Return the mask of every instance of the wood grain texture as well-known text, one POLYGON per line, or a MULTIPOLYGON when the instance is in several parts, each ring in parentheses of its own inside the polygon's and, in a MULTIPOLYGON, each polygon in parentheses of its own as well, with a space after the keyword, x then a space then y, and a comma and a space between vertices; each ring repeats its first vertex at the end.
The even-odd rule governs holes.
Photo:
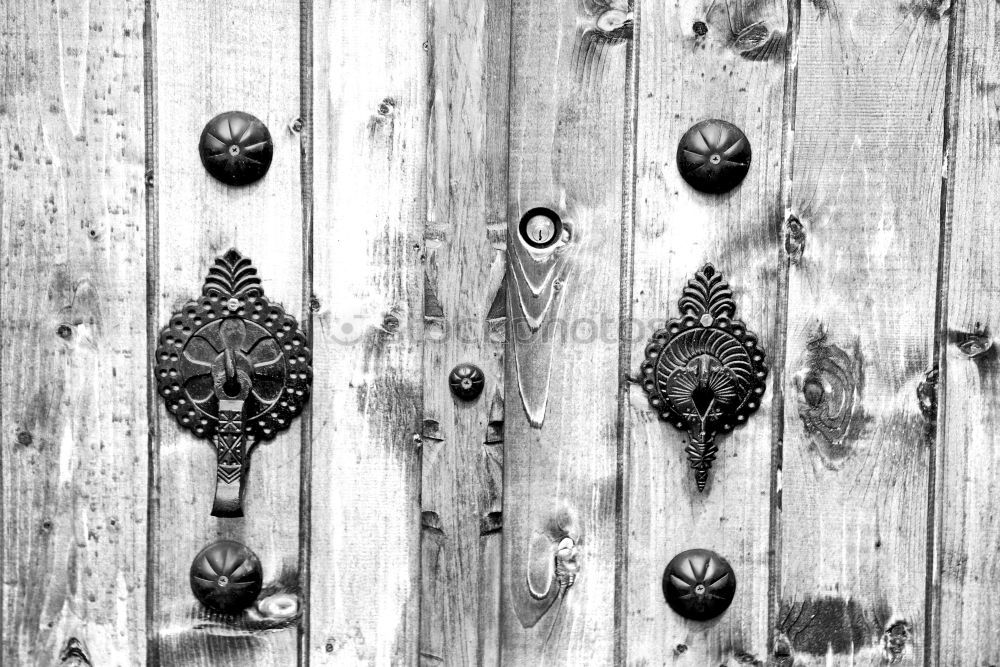
POLYGON ((379 0, 361 4, 326 2, 314 7, 314 210, 315 218, 313 455, 310 656, 313 665, 412 664, 417 663, 420 599, 420 417, 422 410, 423 260, 427 208, 426 153, 430 100, 430 40, 426 3, 379 0))
POLYGON ((502 522, 503 358, 506 298, 502 288, 506 264, 507 112, 510 3, 481 0, 445 0, 432 6, 434 94, 428 151, 429 190, 425 272, 422 491, 421 661, 425 664, 464 665, 494 665, 499 663, 499 572, 502 522), (464 402, 451 394, 448 378, 454 366, 469 362, 483 369, 487 383, 479 399, 464 402))
POLYGON ((512 6, 508 250, 508 312, 505 405, 502 655, 506 664, 610 664, 615 652, 615 605, 617 456, 619 444, 618 411, 618 342, 623 155, 627 40, 631 39, 631 9, 624 3, 518 0, 512 6), (563 219, 564 233, 558 243, 542 251, 534 251, 518 236, 521 215, 537 206, 549 207, 563 219))
MULTIPOLYGON (((737 303, 736 316, 759 336, 760 346, 770 357, 784 341, 774 333, 781 219, 779 192, 786 15, 783 2, 675 2, 642 4, 638 32, 639 63, 635 233, 631 373, 637 376, 650 337, 669 318, 680 316, 677 303, 686 284, 706 262, 711 262, 733 288, 737 303), (751 171, 737 189, 722 195, 703 194, 690 187, 680 175, 675 158, 679 139, 692 124, 708 118, 725 119, 743 130, 752 146, 751 171)), ((715 438, 720 451, 705 491, 699 494, 684 450, 688 434, 661 420, 638 381, 630 389, 629 537, 628 664, 734 664, 767 658, 768 624, 771 409, 772 386, 768 386, 759 410, 741 428, 715 438), (714 622, 689 622, 666 606, 661 585, 664 568, 675 554, 691 548, 710 548, 730 560, 737 577, 737 596, 726 614, 714 622)))
MULTIPOLYGON (((264 294, 298 319, 302 319, 302 210, 300 196, 299 137, 290 127, 298 115, 299 3, 292 0, 204 3, 193 0, 158 0, 156 25, 157 167, 154 175, 159 215, 159 285, 157 323, 166 324, 172 312, 198 294, 213 259, 233 246, 253 261, 262 279, 264 294), (211 178, 199 162, 198 139, 206 122, 220 112, 242 110, 263 120, 272 135, 275 156, 264 179, 243 188, 231 188, 211 178)), ((161 664, 208 665, 290 665, 296 662, 298 522, 300 439, 298 422, 275 439, 253 448, 243 519, 218 519, 210 516, 215 484, 216 455, 210 440, 197 439, 161 407, 158 473, 159 512, 155 525, 154 637, 161 664), (255 551, 263 564, 265 589, 255 605, 237 619, 220 618, 199 607, 190 590, 188 570, 197 551, 219 538, 235 539, 255 551)))
POLYGON ((1000 271, 996 263, 1000 234, 992 222, 1000 205, 997 133, 998 111, 996 97, 1000 81, 1000 37, 994 28, 1000 21, 1000 8, 994 3, 962 3, 953 9, 955 22, 950 103, 956 124, 951 140, 951 205, 947 215, 951 225, 950 262, 947 280, 947 341, 944 350, 944 385, 940 398, 939 434, 943 434, 938 461, 938 560, 940 571, 936 593, 939 645, 935 657, 937 664, 978 666, 1000 662, 1000 640, 994 622, 1000 612, 996 583, 1000 573, 1000 518, 993 509, 1000 482, 997 425, 1000 421, 1000 368, 995 341, 1000 321, 1000 271))
POLYGON ((126 667, 141 664, 145 658, 146 395, 144 186, 142 2, 99 0, 90 2, 22 3, 7 6, 0 17, 0 143, 4 156, 0 179, 0 213, 3 261, 0 269, 2 450, 3 542, 2 664, 51 666, 74 657, 84 663, 126 667))
POLYGON ((934 332, 948 26, 947 2, 857 1, 803 3, 796 52, 798 82, 786 244, 789 273, 784 450, 780 611, 777 624, 777 654, 796 664, 923 664, 929 449, 933 446, 933 428, 922 412, 918 394, 934 361, 934 332))

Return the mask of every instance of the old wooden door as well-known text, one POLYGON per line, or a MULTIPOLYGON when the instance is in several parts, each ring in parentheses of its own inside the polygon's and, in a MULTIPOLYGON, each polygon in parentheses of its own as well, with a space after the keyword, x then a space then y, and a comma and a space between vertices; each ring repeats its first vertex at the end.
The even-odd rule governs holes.
POLYGON ((993 339, 1000 307, 1000 225, 1000 4, 984 0, 371 0, 362 2, 146 0, 6 1, 0 21, 0 220, 2 579, 0 626, 3 665, 781 665, 987 665, 1000 663, 999 448, 1000 366, 993 339), (295 316, 311 341, 312 379, 310 406, 285 432, 255 448, 242 519, 210 516, 217 453, 168 414, 153 375, 159 330, 200 287, 214 259, 233 247, 254 260, 267 296, 295 316), (720 450, 701 493, 687 462, 688 433, 661 420, 648 401, 641 369, 650 337, 674 316, 686 283, 708 262, 727 278, 737 313, 767 354, 767 383, 755 415, 715 440, 720 450), (274 156, 265 178, 243 188, 212 180, 198 158, 199 135, 209 118, 232 109, 256 115, 270 130, 274 156), (691 124, 712 117, 737 125, 752 144, 751 168, 740 186, 720 195, 697 192, 678 174, 677 145, 691 124), (223 537, 257 552, 264 588, 245 612, 221 615, 196 602, 188 581, 194 554, 223 537), (674 554, 708 548, 730 562, 737 586, 730 608, 710 621, 689 620, 667 606, 661 580, 674 554), (483 391, 466 399, 450 376, 463 363, 483 371, 483 391), (521 229, 539 206, 558 216, 521 229))

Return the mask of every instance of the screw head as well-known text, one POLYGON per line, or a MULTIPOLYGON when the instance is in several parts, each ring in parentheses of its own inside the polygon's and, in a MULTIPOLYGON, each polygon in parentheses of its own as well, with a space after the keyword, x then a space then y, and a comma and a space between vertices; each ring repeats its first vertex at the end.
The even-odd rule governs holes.
POLYGON ((238 111, 230 111, 218 115, 207 123, 201 135, 199 149, 202 164, 211 176, 224 183, 235 186, 247 185, 261 179, 269 169, 273 154, 273 145, 270 133, 264 123, 252 115, 238 111))
POLYGON ((693 188, 706 193, 724 193, 736 187, 746 177, 751 161, 751 145, 742 130, 727 121, 716 119, 709 119, 697 123, 687 130, 679 142, 676 159, 680 174, 693 188))
POLYGON ((228 540, 220 540, 204 548, 193 560, 190 572, 190 584, 195 597, 205 606, 215 611, 225 614, 236 614, 253 604, 262 589, 262 567, 256 554, 240 543, 228 540))
POLYGON ((704 549, 691 549, 678 554, 668 563, 663 576, 663 593, 668 604, 676 613, 690 620, 703 621, 719 616, 729 607, 735 595, 736 585, 735 575, 728 561, 715 552, 704 549))
POLYGON ((485 385, 485 375, 479 367, 469 363, 464 363, 456 366, 449 375, 449 385, 454 396, 461 400, 470 401, 476 399, 482 392, 485 385))

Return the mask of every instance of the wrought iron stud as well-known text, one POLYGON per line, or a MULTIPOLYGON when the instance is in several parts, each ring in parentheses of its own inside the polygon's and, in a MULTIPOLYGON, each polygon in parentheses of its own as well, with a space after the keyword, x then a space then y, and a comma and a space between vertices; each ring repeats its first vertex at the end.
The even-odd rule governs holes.
POLYGON ((679 142, 676 159, 680 174, 695 189, 708 193, 724 193, 736 187, 748 173, 751 161, 751 145, 742 130, 725 120, 710 119, 699 122, 687 130, 679 142))
POLYGON ((735 595, 736 587, 736 579, 734 571, 726 559, 713 551, 704 549, 691 549, 678 554, 668 563, 663 576, 663 594, 670 607, 677 613, 690 620, 703 621, 717 617, 729 607, 735 595))
POLYGON ((240 186, 247 185, 261 179, 269 169, 273 155, 273 143, 268 129, 262 121, 252 115, 238 111, 230 111, 218 115, 207 123, 200 137, 199 152, 203 165, 210 175, 227 185, 240 186))
POLYGON ((182 427, 191 430, 197 437, 212 438, 217 450, 217 483, 212 515, 222 517, 243 517, 242 503, 251 450, 258 443, 272 438, 280 431, 288 428, 308 399, 311 380, 311 356, 305 336, 294 318, 264 296, 257 272, 250 260, 233 249, 216 259, 206 278, 200 299, 186 302, 161 331, 154 370, 160 395, 164 397, 168 411, 174 415, 182 427))
POLYGON ((485 375, 479 367, 469 363, 464 363, 456 366, 449 375, 449 385, 453 394, 458 398, 465 401, 475 400, 482 393, 485 383, 485 375))
POLYGON ((236 614, 253 604, 262 589, 262 567, 257 555, 251 550, 238 542, 227 540, 220 540, 204 548, 193 560, 190 571, 190 583, 192 591, 197 599, 208 608, 224 614, 236 614))
POLYGON ((735 319, 736 305, 729 285, 711 264, 706 264, 687 284, 678 303, 681 317, 668 320, 664 329, 656 331, 645 349, 645 359, 641 366, 642 383, 652 406, 663 420, 688 433, 689 441, 686 450, 700 492, 704 490, 717 450, 714 437, 720 432, 727 432, 744 423, 759 407, 766 385, 765 352, 759 347, 757 335, 750 332, 742 321, 735 319))

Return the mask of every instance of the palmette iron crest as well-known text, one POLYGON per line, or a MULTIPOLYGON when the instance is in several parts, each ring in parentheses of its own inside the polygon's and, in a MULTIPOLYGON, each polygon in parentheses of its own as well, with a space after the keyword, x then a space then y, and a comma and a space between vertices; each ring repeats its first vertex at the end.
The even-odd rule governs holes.
POLYGON ((311 380, 311 356, 305 336, 294 319, 281 306, 265 299, 257 272, 250 260, 233 248, 217 259, 207 275, 200 298, 186 303, 160 332, 154 371, 160 395, 164 397, 168 411, 185 427, 201 438, 212 438, 217 449, 217 483, 212 515, 223 517, 243 516, 242 501, 251 447, 289 427, 308 399, 311 380))
POLYGON ((714 439, 719 432, 727 432, 746 421, 759 407, 764 392, 767 373, 764 351, 759 348, 757 336, 749 331, 743 322, 735 318, 736 306, 730 286, 711 264, 706 264, 687 284, 678 303, 681 317, 668 320, 665 327, 654 334, 646 348, 641 370, 642 385, 649 396, 649 402, 663 420, 688 433, 690 440, 686 449, 699 491, 703 491, 718 450, 714 439))

